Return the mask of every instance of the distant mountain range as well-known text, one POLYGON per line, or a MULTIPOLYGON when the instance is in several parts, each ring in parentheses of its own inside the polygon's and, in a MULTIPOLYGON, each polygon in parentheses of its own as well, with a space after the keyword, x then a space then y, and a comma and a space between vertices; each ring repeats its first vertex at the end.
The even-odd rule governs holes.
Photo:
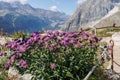
POLYGON ((59 29, 64 23, 68 18, 69 16, 64 13, 59 12, 55 12, 48 10, 41 9, 37 8, 33 8, 31 5, 27 4, 22 4, 19 2, 9 3, 0 1, 0 28, 3 28, 4 32, 13 33, 17 31, 31 32, 43 30, 54 29, 59 29))
POLYGON ((87 0, 82 4, 80 4, 80 5, 77 9, 76 11, 69 19, 61 29, 66 31, 69 30, 74 30, 74 31, 78 30, 82 27, 94 27, 98 28, 101 27, 112 26, 113 24, 117 24, 115 25, 120 26, 120 8, 119 10, 120 6, 119 8, 120 2, 120 0, 87 0))

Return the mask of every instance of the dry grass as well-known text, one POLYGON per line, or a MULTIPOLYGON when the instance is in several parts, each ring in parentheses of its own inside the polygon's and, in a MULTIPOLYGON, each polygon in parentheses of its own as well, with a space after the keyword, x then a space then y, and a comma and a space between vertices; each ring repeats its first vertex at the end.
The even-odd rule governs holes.
POLYGON ((112 36, 112 34, 116 32, 120 32, 120 27, 107 27, 105 28, 97 29, 97 35, 103 37, 108 37, 112 36))

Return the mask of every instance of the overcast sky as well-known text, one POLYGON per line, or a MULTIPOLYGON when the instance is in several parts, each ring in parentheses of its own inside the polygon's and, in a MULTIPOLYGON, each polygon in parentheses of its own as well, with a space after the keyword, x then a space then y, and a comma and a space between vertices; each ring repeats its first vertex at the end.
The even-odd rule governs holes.
POLYGON ((0 0, 1 1, 11 2, 18 1, 22 3, 23 4, 29 3, 30 4, 34 7, 37 8, 41 8, 49 10, 56 11, 65 12, 65 13, 70 15, 74 13, 74 12, 78 6, 80 4, 86 0, 0 0))

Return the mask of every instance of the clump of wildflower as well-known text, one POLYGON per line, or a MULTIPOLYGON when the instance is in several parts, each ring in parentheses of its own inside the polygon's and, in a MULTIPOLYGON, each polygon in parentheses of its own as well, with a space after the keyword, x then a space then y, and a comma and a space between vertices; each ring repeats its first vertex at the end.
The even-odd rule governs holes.
POLYGON ((0 52, 0 56, 2 56, 4 54, 0 52))
POLYGON ((26 61, 25 60, 21 60, 18 64, 18 66, 20 66, 24 68, 24 69, 28 68, 28 65, 26 61))
MULTIPOLYGON (((5 64, 4 66, 7 70, 11 66, 15 66, 22 72, 28 72, 35 75, 36 76, 40 78, 38 79, 42 79, 46 80, 45 77, 45 76, 39 76, 42 72, 43 74, 44 75, 48 74, 46 75, 50 78, 48 79, 51 80, 58 79, 58 77, 62 80, 71 79, 70 76, 65 75, 61 75, 61 72, 64 74, 69 73, 77 80, 79 75, 81 80, 84 76, 81 77, 81 74, 85 76, 89 67, 87 67, 90 66, 91 66, 94 59, 94 55, 97 53, 93 52, 97 50, 94 48, 98 45, 97 44, 101 38, 99 38, 95 35, 89 35, 86 31, 82 30, 79 32, 74 32, 70 31, 66 32, 60 32, 56 30, 54 31, 47 31, 43 34, 42 34, 39 32, 32 33, 30 37, 26 38, 24 36, 24 39, 22 40, 17 39, 13 41, 6 44, 6 47, 10 49, 11 52, 8 60, 5 64), (83 64, 87 64, 89 66, 87 66, 81 65, 83 64), (57 78, 56 79, 56 75, 59 75, 61 76, 57 76, 57 78), (83 71, 86 71, 83 73, 82 73, 83 71), (53 62, 55 63, 50 63, 53 62), (78 66, 80 67, 77 67, 78 66), (76 72, 77 71, 79 72, 76 72)), ((0 56, 5 55, 5 53, 0 53, 0 56)), ((94 66, 94 63, 93 64, 94 66)))
POLYGON ((52 63, 51 62, 50 67, 52 70, 56 68, 56 67, 55 63, 52 63))

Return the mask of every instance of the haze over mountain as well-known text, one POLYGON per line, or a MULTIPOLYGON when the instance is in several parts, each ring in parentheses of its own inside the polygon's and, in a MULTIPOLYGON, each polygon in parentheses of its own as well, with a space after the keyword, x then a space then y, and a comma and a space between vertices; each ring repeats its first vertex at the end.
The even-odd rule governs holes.
MULTIPOLYGON (((62 30, 77 30, 81 27, 93 27, 100 21, 101 21, 102 18, 106 16, 109 12, 110 11, 115 7, 117 6, 115 5, 119 5, 120 1, 120 0, 86 0, 85 2, 78 7, 76 11, 69 19, 64 26, 63 28, 62 26, 62 30)), ((114 23, 113 21, 112 25, 114 23)), ((99 26, 98 24, 97 28, 99 26)))
POLYGON ((67 20, 69 16, 64 13, 59 12, 55 12, 48 10, 41 9, 37 8, 33 8, 31 5, 27 4, 21 4, 21 3, 16 1, 16 2, 9 3, 0 1, 0 28, 3 28, 4 31, 10 33, 12 33, 18 31, 31 32, 43 30, 52 29, 59 29, 63 23, 67 20))

